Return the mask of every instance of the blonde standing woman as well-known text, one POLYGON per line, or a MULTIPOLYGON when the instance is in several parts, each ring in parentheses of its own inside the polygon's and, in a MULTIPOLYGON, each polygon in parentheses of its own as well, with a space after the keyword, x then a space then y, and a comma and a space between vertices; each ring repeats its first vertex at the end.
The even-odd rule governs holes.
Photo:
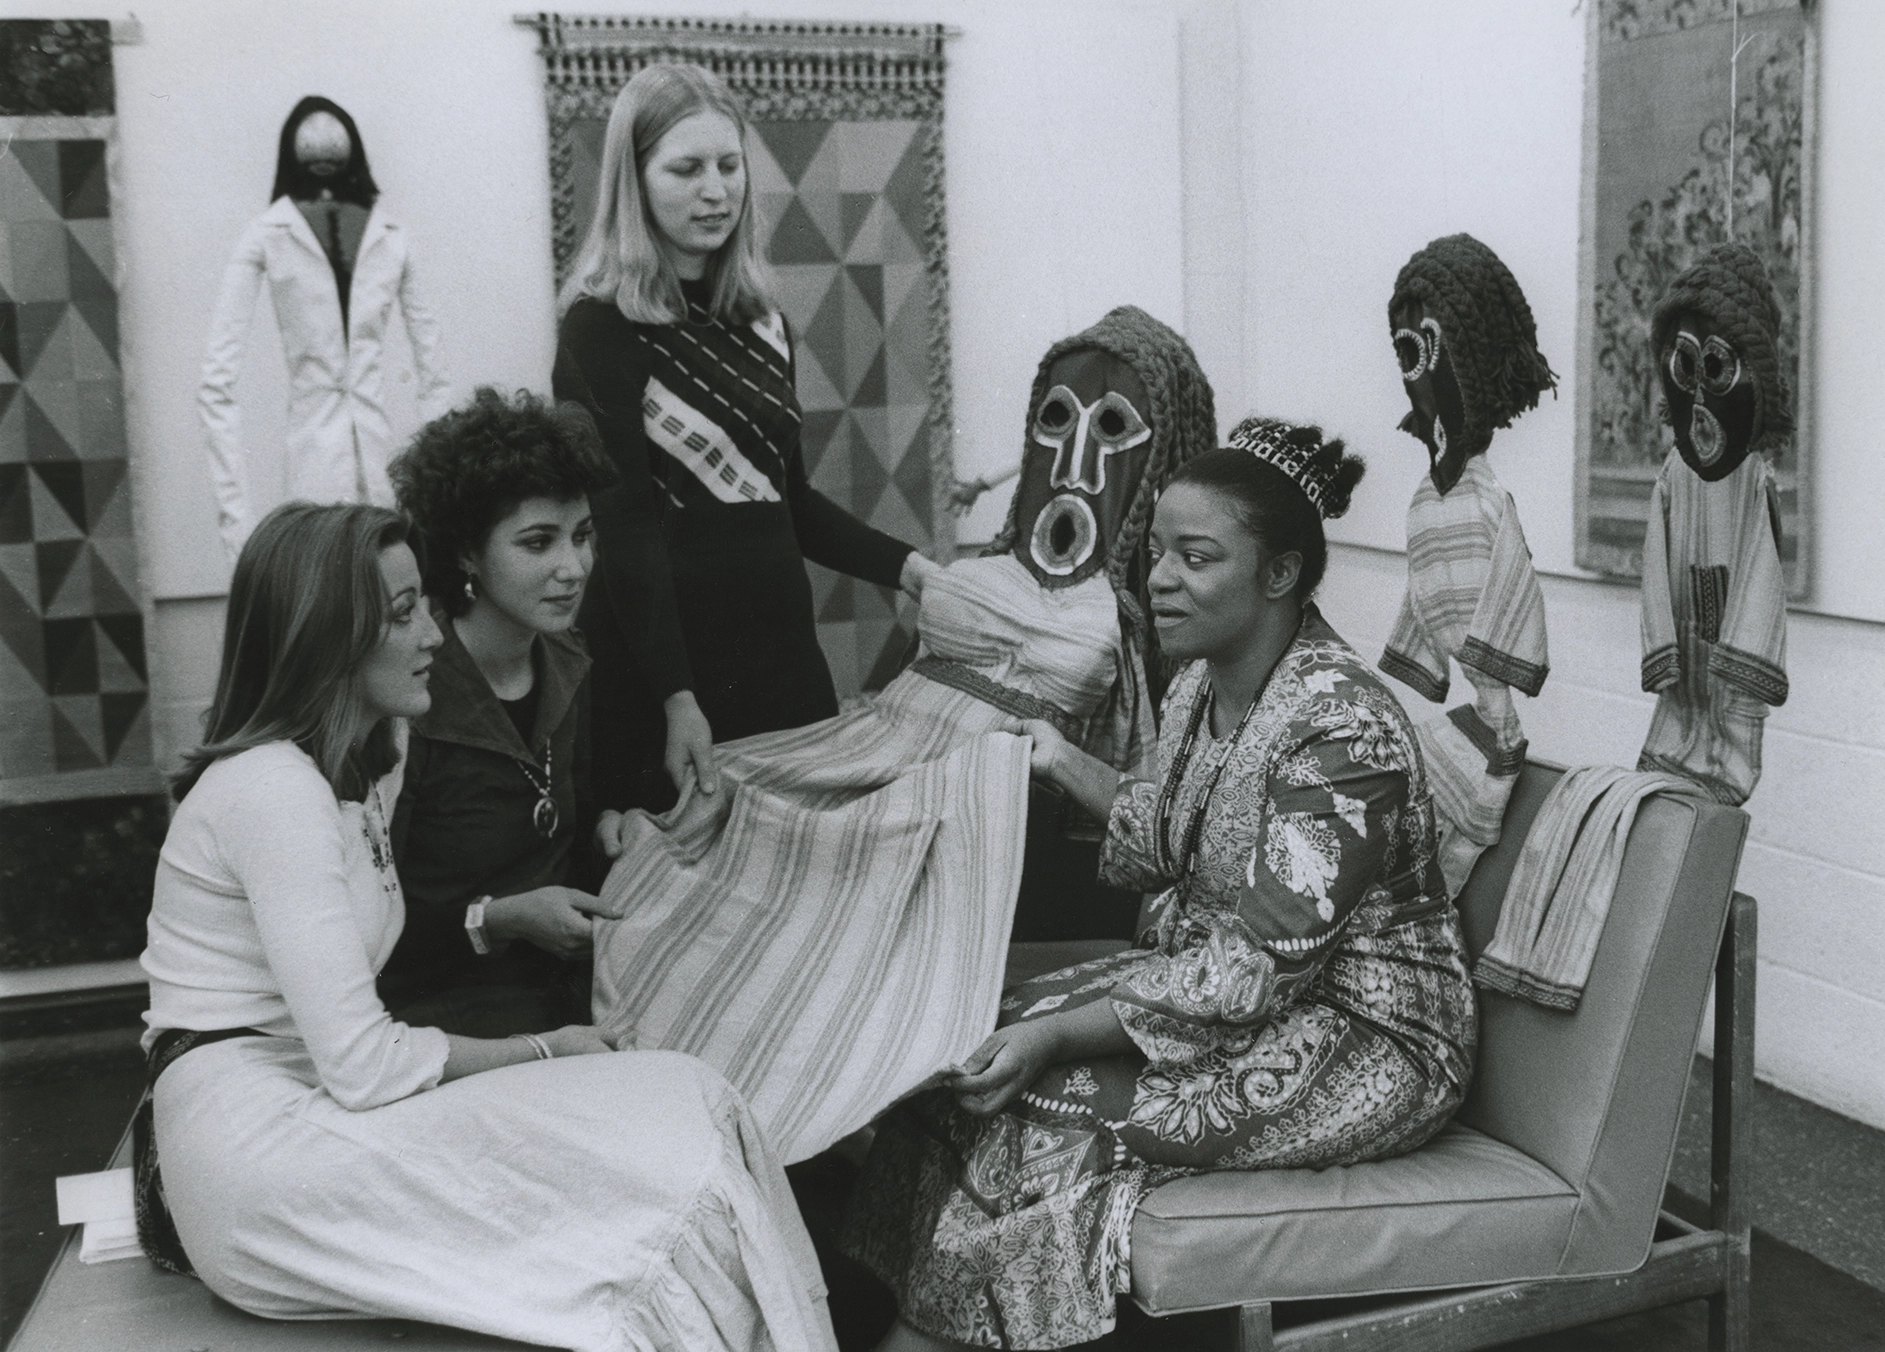
POLYGON ((189 755, 176 787, 180 801, 159 860, 145 954, 153 1115, 139 1129, 140 1236, 159 1263, 196 1272, 216 1294, 254 1315, 283 1319, 410 1318, 577 1351, 834 1348, 815 1259, 784 1180, 736 1093, 704 1063, 670 1052, 612 1051, 589 1026, 486 1040, 395 1022, 377 998, 373 979, 399 937, 405 914, 387 831, 401 776, 402 722, 429 709, 429 669, 442 637, 420 593, 420 571, 399 516, 374 506, 289 504, 265 517, 239 556, 230 597, 222 670, 204 745, 189 755))
POLYGON ((606 130, 593 222, 562 294, 555 396, 582 402, 593 415, 621 482, 594 497, 599 562, 580 620, 594 660, 593 746, 598 801, 606 807, 663 807, 690 780, 709 793, 718 786, 711 743, 813 723, 839 712, 831 677, 818 643, 805 560, 915 596, 934 565, 906 545, 865 524, 810 486, 804 458, 791 331, 773 301, 760 257, 745 152, 748 130, 743 112, 721 80, 696 66, 659 64, 636 74, 619 95, 606 130))

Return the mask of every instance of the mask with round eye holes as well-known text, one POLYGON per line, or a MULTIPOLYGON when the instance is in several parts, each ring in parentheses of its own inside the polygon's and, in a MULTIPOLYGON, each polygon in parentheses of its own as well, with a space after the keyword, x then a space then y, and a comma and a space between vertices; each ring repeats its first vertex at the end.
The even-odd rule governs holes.
POLYGON ((1736 347, 1707 316, 1684 310, 1674 318, 1665 347, 1658 355, 1659 374, 1677 449, 1684 462, 1705 482, 1723 479, 1742 463, 1759 434, 1759 402, 1753 373, 1746 368, 1736 347))
POLYGON ((1444 494, 1457 482, 1467 457, 1462 450, 1465 410, 1459 383, 1439 320, 1426 313, 1421 301, 1415 300, 1397 307, 1391 318, 1395 351, 1412 410, 1402 426, 1428 446, 1433 483, 1444 494))
POLYGON ((1045 392, 1030 413, 1029 433, 1016 501, 1015 555, 1048 587, 1069 586, 1085 580, 1104 568, 1108 549, 1125 519, 1150 452, 1153 430, 1144 417, 1149 398, 1141 378, 1121 358, 1097 349, 1077 349, 1058 356, 1045 374, 1045 392))

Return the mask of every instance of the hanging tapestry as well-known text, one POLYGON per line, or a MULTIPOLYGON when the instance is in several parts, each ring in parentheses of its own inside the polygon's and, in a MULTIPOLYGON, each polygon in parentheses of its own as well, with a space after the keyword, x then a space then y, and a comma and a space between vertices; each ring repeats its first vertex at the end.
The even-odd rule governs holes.
MULTIPOLYGON (((554 260, 560 286, 590 222, 606 121, 619 89, 644 65, 688 61, 715 71, 742 100, 755 134, 749 148, 748 179, 764 247, 795 342, 806 464, 814 485, 858 517, 940 559, 953 558, 953 519, 945 507, 951 472, 951 391, 942 148, 944 30, 939 26, 786 23, 541 15, 518 20, 538 31, 547 78, 554 260)), ((880 687, 901 666, 910 633, 897 619, 895 592, 811 566, 819 637, 841 697, 880 687)))
POLYGON ((1780 489, 1783 565, 1790 595, 1802 596, 1808 584, 1810 402, 1799 378, 1808 294, 1815 57, 1812 5, 1801 0, 1599 0, 1591 20, 1586 97, 1585 206, 1576 481, 1576 560, 1581 567, 1639 578, 1650 490, 1673 442, 1661 414, 1661 392, 1650 344, 1650 315, 1669 282, 1714 244, 1731 239, 1755 250, 1771 275, 1782 313, 1778 358, 1795 405, 1796 435, 1771 457, 1780 489))
POLYGON ((109 22, 0 20, 0 384, 0 802, 21 803, 157 791, 162 783, 153 766, 145 650, 124 423, 109 179, 115 120, 109 22))

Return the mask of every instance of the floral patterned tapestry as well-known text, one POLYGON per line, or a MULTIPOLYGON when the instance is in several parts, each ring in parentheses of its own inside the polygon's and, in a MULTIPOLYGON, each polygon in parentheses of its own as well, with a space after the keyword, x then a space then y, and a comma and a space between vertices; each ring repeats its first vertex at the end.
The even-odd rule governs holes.
MULTIPOLYGON (((650 62, 683 61, 704 65, 722 77, 742 100, 755 130, 747 169, 764 245, 795 340, 806 466, 816 487, 863 519, 941 559, 953 558, 952 518, 945 505, 951 474, 951 388, 942 148, 944 30, 939 26, 790 23, 537 15, 518 20, 537 30, 546 67, 554 256, 559 286, 589 223, 606 119, 622 84, 650 62)), ((841 697, 880 687, 899 668, 911 643, 893 592, 810 565, 820 639, 841 697)))
POLYGON ((1810 413, 1798 378, 1807 294, 1815 36, 1810 5, 1797 0, 1599 0, 1593 22, 1586 128, 1585 308, 1581 323, 1576 544, 1579 565, 1612 574, 1639 577, 1650 488, 1673 441, 1660 416, 1661 397, 1649 341, 1651 313, 1669 281, 1709 246, 1729 239, 1728 182, 1732 163, 1732 236, 1764 258, 1784 316, 1779 342, 1781 366, 1793 394, 1798 428, 1793 442, 1774 457, 1782 504, 1782 558, 1791 595, 1802 595, 1808 582, 1810 413), (1734 98, 1732 150, 1730 132, 1731 75, 1734 98), (1730 59, 1737 35, 1742 45, 1738 61, 1730 59))
POLYGON ((105 20, 0 20, 0 803, 17 804, 157 791, 162 782, 153 764, 144 630, 124 423, 110 184, 115 122, 110 28, 105 20))

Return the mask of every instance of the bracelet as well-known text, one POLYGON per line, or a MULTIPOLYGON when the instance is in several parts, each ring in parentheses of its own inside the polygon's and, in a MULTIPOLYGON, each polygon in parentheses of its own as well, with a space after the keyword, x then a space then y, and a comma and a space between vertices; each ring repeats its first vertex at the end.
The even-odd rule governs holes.
POLYGON ((520 1039, 526 1041, 534 1052, 536 1059, 543 1060, 554 1059, 554 1054, 547 1042, 543 1037, 537 1034, 528 1032, 521 1032, 508 1035, 509 1038, 520 1039))

